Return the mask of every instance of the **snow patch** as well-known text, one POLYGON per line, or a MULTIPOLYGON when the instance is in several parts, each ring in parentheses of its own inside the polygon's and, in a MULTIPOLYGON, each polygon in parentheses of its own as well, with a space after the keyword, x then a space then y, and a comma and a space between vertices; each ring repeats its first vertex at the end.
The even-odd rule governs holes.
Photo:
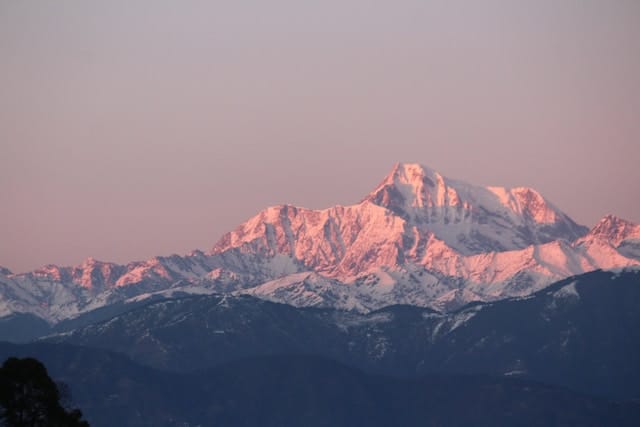
POLYGON ((576 289, 576 281, 574 281, 569 284, 564 286, 557 291, 552 294, 555 299, 574 299, 574 298, 578 299, 581 297, 576 289))

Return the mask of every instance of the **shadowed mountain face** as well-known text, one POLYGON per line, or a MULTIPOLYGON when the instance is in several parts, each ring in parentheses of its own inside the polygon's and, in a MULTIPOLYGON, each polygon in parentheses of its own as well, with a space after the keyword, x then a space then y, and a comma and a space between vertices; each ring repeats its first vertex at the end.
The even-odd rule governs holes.
POLYGON ((70 384, 75 404, 82 408, 92 426, 183 426, 187 425, 262 426, 391 426, 395 425, 412 426, 435 425, 459 426, 478 425, 531 426, 598 426, 602 425, 633 426, 640 420, 640 404, 617 403, 531 382, 515 379, 466 376, 429 376, 413 379, 397 379, 366 374, 358 370, 318 357, 285 355, 238 360, 212 369, 191 374, 171 374, 140 366, 119 355, 100 350, 52 344, 10 345, 0 343, 0 358, 7 355, 34 356, 44 361, 52 377, 70 384))
POLYGON ((454 313, 442 314, 428 309, 406 306, 394 306, 367 314, 315 309, 300 309, 247 297, 207 296, 159 301, 117 316, 108 321, 49 338, 50 342, 62 342, 102 348, 125 353, 140 363, 157 368, 183 372, 214 367, 219 364, 244 358, 278 354, 314 354, 340 361, 372 372, 408 376, 436 373, 486 374, 527 378, 598 395, 628 398, 640 398, 640 333, 636 327, 640 322, 640 272, 594 272, 557 283, 530 297, 469 306, 454 313))

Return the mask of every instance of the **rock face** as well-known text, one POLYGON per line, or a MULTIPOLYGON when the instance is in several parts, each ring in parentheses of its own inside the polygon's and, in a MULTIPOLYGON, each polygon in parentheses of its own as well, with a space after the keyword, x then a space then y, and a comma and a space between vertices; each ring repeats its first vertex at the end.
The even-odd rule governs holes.
POLYGON ((148 261, 119 265, 89 259, 76 267, 47 266, 30 273, 12 274, 7 270, 0 271, 0 315, 32 313, 53 323, 110 304, 155 293, 248 293, 265 299, 301 306, 316 306, 367 311, 398 303, 450 310, 472 301, 490 301, 507 297, 528 295, 559 279, 597 269, 640 266, 640 227, 613 216, 604 217, 591 231, 575 222, 534 190, 526 188, 481 187, 447 178, 435 171, 417 164, 397 164, 386 178, 358 204, 314 210, 286 205, 269 207, 222 237, 209 253, 196 251, 186 256, 156 257, 148 261))

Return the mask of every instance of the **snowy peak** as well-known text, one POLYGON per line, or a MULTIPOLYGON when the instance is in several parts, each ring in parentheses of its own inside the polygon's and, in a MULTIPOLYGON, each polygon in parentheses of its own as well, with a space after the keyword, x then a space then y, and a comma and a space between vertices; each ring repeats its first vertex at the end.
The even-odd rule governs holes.
POLYGON ((112 287, 120 276, 124 273, 125 269, 121 266, 108 262, 104 262, 96 260, 93 258, 87 258, 80 266, 73 269, 72 272, 73 279, 82 286, 89 289, 98 288, 102 289, 112 287))
POLYGON ((500 187, 484 187, 472 185, 445 177, 431 168, 416 163, 398 163, 377 188, 364 199, 373 203, 385 207, 400 215, 426 208, 439 208, 454 207, 467 212, 466 216, 470 216, 479 211, 501 212, 506 211, 513 216, 521 217, 528 222, 539 224, 551 224, 565 220, 566 216, 545 199, 540 193, 533 189, 525 187, 508 188, 500 187))
POLYGON ((594 238, 606 241, 617 247, 624 241, 628 239, 636 239, 640 240, 640 226, 631 222, 612 215, 607 215, 600 220, 590 231, 588 236, 594 238))
POLYGON ((19 280, 31 280, 37 282, 46 282, 69 283, 80 286, 93 295, 119 287, 139 284, 143 282, 153 283, 158 287, 165 286, 179 280, 197 279, 202 277, 212 269, 207 266, 207 257, 200 252, 195 252, 192 256, 182 257, 175 255, 167 257, 155 257, 147 261, 135 262, 124 265, 100 261, 93 258, 87 258, 79 265, 62 267, 55 265, 46 265, 29 273, 14 275, 13 277, 19 280))
POLYGON ((125 272, 125 267, 112 263, 99 261, 92 258, 88 258, 79 265, 71 267, 60 267, 56 265, 46 265, 34 271, 32 274, 35 278, 60 282, 71 282, 79 285, 87 289, 102 290, 113 286, 118 278, 125 272))
POLYGON ((517 187, 512 189, 508 189, 503 187, 487 187, 487 189, 497 197, 500 204, 514 214, 520 216, 533 223, 538 224, 552 224, 563 220, 563 214, 556 208, 551 205, 540 193, 533 189, 526 187, 517 187))
POLYGON ((384 207, 414 225, 430 231, 452 248, 463 254, 483 253, 489 250, 507 250, 522 249, 530 245, 546 243, 558 239, 572 241, 584 235, 589 230, 578 225, 535 190, 524 187, 511 188, 478 186, 445 177, 432 169, 418 164, 398 163, 377 188, 364 199, 369 202, 384 207))
POLYGON ((597 258, 601 260, 601 264, 606 261, 604 265, 610 268, 615 268, 628 265, 630 260, 634 260, 634 264, 640 263, 640 225, 631 222, 617 217, 613 215, 607 215, 596 224, 585 237, 580 239, 575 243, 590 253, 592 257, 597 258))
POLYGON ((35 270, 31 273, 26 273, 40 279, 56 281, 61 282, 67 282, 72 281, 69 273, 70 267, 60 267, 56 265, 52 264, 48 264, 35 270))
POLYGON ((456 189, 449 183, 447 179, 437 172, 423 165, 412 163, 397 163, 391 172, 374 191, 367 196, 365 200, 387 208, 398 214, 406 214, 409 208, 417 208, 451 206, 458 206, 461 202, 456 189))

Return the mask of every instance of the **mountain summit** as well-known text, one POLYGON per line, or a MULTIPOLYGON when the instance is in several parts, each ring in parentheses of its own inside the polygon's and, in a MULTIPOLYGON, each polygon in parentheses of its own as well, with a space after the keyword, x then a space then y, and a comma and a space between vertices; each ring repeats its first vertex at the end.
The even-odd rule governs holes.
POLYGON ((593 270, 640 266, 640 227, 613 216, 604 217, 591 231, 575 222, 535 190, 528 188, 483 187, 448 178, 420 164, 398 163, 374 190, 354 205, 315 210, 286 205, 267 208, 222 237, 208 254, 197 250, 186 256, 155 257, 149 260, 120 265, 88 259, 77 267, 46 266, 33 272, 16 275, 4 270, 0 276, 0 315, 31 313, 53 322, 116 303, 143 299, 160 293, 164 297, 180 293, 226 293, 249 294, 265 299, 301 306, 320 306, 363 311, 374 310, 388 305, 405 304, 450 310, 472 301, 490 301, 508 297, 528 295, 560 279, 593 270))
POLYGON ((633 224, 631 222, 610 214, 601 219, 590 231, 588 235, 611 242, 615 247, 619 246, 623 243, 632 240, 640 243, 640 225, 633 224))
POLYGON ((466 255, 486 252, 491 249, 499 251, 521 249, 533 244, 546 243, 556 239, 573 240, 587 233, 588 229, 577 224, 533 189, 521 187, 511 189, 500 187, 481 187, 448 178, 429 168, 418 164, 398 163, 382 183, 364 199, 386 208, 416 225, 428 229, 454 249, 466 255))

